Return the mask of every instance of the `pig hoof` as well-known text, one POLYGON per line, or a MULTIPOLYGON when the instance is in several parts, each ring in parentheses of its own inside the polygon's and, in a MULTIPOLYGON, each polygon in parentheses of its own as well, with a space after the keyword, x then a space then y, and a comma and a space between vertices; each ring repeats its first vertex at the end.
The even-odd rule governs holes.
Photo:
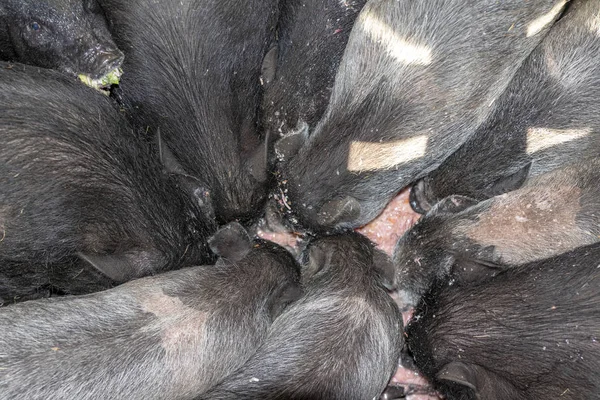
POLYGON ((432 205, 427 199, 425 194, 426 190, 426 184, 424 178, 412 185, 409 196, 410 207, 417 213, 421 214, 425 214, 431 209, 432 205))
POLYGON ((380 398, 380 400, 402 399, 406 398, 406 393, 404 387, 402 386, 388 385, 382 394, 380 398))

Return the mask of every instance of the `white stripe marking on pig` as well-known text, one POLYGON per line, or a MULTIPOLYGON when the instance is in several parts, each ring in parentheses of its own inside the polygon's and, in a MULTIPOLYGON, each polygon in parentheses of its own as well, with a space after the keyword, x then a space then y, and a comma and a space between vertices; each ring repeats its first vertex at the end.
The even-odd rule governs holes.
POLYGON ((389 142, 381 143, 354 141, 350 144, 347 169, 354 172, 379 170, 392 168, 398 165, 424 156, 427 145, 427 136, 423 135, 419 135, 411 138, 389 142))
POLYGON ((574 129, 561 129, 539 128, 533 127, 535 128, 529 128, 527 132, 527 153, 532 154, 545 149, 564 143, 587 136, 593 132, 590 128, 574 129))
POLYGON ((400 62, 405 64, 428 65, 432 62, 432 58, 431 49, 426 46, 415 44, 398 36, 388 25, 371 12, 366 12, 359 17, 362 24, 362 28, 373 40, 386 47, 388 54, 400 62))
POLYGON ((207 376, 216 371, 205 371, 204 368, 212 362, 205 358, 204 352, 207 347, 207 333, 205 329, 205 325, 209 316, 207 312, 188 306, 178 297, 168 296, 161 287, 148 285, 135 294, 142 311, 153 314, 157 319, 153 325, 145 328, 150 332, 158 330, 161 336, 161 345, 167 354, 164 362, 165 374, 170 385, 170 392, 166 399, 175 393, 196 393, 207 389, 204 385, 208 383, 213 384, 207 376), (198 374, 204 374, 203 379, 193 379, 198 374))
POLYGON ((558 14, 561 12, 564 6, 567 2, 567 0, 562 0, 554 6, 549 12, 537 18, 530 23, 527 27, 527 38, 535 35, 544 29, 545 27, 553 22, 558 14))
POLYGON ((586 23, 590 31, 598 36, 600 36, 600 12, 593 17, 586 21, 586 23))
POLYGON ((161 288, 155 287, 146 289, 148 290, 139 299, 141 307, 144 312, 152 313, 157 317, 161 332, 162 344, 166 351, 171 354, 176 354, 182 349, 190 346, 194 347, 194 344, 201 340, 203 328, 207 318, 207 313, 185 305, 178 297, 173 297, 165 294, 161 288))
POLYGON ((6 232, 5 227, 8 220, 9 210, 9 206, 4 206, 6 207, 0 207, 0 242, 2 242, 6 237, 6 232))

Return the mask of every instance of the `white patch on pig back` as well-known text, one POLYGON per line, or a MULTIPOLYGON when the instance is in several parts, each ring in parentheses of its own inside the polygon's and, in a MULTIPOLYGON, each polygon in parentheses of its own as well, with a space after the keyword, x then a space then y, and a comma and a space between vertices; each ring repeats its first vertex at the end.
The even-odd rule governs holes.
POLYGON ((590 31, 598 36, 600 36, 600 12, 599 12, 594 15, 594 16, 589 18, 586 22, 587 27, 590 31))
POLYGON ((599 239, 577 227, 577 217, 580 210, 579 201, 582 190, 572 185, 553 186, 549 184, 541 184, 532 188, 526 187, 512 193, 494 198, 491 207, 479 215, 479 220, 472 224, 461 224, 458 230, 482 247, 495 246, 496 255, 505 263, 524 263, 562 253, 582 245, 593 243, 599 239))
POLYGON ((393 168, 403 163, 423 157, 425 153, 427 145, 427 136, 421 135, 410 138, 389 142, 378 143, 354 141, 350 144, 347 167, 348 171, 354 172, 384 170, 393 168))
POLYGON ((147 331, 160 331, 161 345, 166 354, 165 365, 165 375, 173 383, 173 393, 193 393, 199 390, 199 386, 205 382, 200 375, 207 366, 204 361, 203 352, 205 348, 206 337, 204 328, 208 316, 206 312, 184 305, 180 298, 167 295, 159 286, 154 285, 144 288, 136 293, 142 311, 153 314, 158 319, 147 331))
POLYGON ((359 21, 361 27, 370 37, 374 41, 385 47, 387 54, 401 63, 409 65, 429 65, 432 61, 432 53, 430 48, 426 46, 413 43, 409 40, 399 37, 393 29, 388 24, 381 20, 372 12, 365 12, 360 14, 359 21))
POLYGON ((592 133, 592 129, 588 127, 579 129, 555 129, 536 127, 527 129, 527 154, 531 154, 565 143, 590 135, 592 133))
POLYGON ((556 46, 547 45, 542 46, 547 73, 554 81, 553 83, 567 90, 568 92, 587 93, 591 84, 596 81, 596 67, 593 59, 583 57, 575 50, 566 52, 564 49, 556 46))
POLYGON ((567 2, 567 0, 561 0, 547 13, 537 18, 528 24, 527 29, 527 38, 535 35, 542 31, 543 29, 554 21, 563 8, 567 2))
POLYGON ((10 210, 8 206, 4 207, 0 207, 0 242, 2 242, 6 237, 6 223, 8 220, 9 210, 10 210))
POLYGON ((160 325, 163 348, 168 352, 173 351, 179 351, 181 346, 186 346, 197 341, 197 338, 202 335, 203 328, 207 317, 207 313, 185 305, 179 298, 166 295, 160 287, 154 286, 146 289, 145 293, 141 296, 137 296, 140 302, 141 308, 144 312, 151 313, 157 317, 160 325))
POLYGON ((155 287, 155 290, 147 294, 146 298, 141 302, 142 311, 154 314, 161 322, 161 335, 163 348, 168 351, 179 350, 180 346, 188 345, 192 342, 196 342, 202 331, 206 318, 206 313, 184 305, 179 298, 166 295, 161 289, 155 287))

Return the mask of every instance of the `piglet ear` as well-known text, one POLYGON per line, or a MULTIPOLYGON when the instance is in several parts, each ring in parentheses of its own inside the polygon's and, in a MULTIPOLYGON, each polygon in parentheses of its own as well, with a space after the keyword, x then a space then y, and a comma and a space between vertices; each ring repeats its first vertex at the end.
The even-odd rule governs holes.
POLYGON ((515 190, 519 188, 523 185, 529 174, 532 163, 529 162, 514 173, 500 178, 493 183, 485 192, 485 196, 492 197, 499 195, 515 190))
POLYGON ((478 204, 478 201, 472 198, 464 196, 458 195, 451 195, 441 200, 433 206, 430 212, 432 214, 453 214, 458 213, 478 204))
POLYGON ((267 87, 276 77, 277 66, 278 54, 278 49, 277 45, 272 46, 264 57, 261 69, 262 84, 267 87))
POLYGON ((245 257, 250 251, 252 247, 252 240, 242 225, 236 222, 231 222, 220 229, 207 241, 212 251, 218 256, 233 261, 238 261, 245 257))
POLYGON ((508 398, 520 398, 519 394, 513 386, 501 377, 493 373, 482 367, 475 365, 470 365, 460 362, 451 362, 443 367, 436 375, 436 378, 441 381, 452 382, 468 388, 472 389, 475 395, 477 400, 504 400, 508 398))
POLYGON ((477 391, 478 372, 475 367, 459 362, 451 362, 443 367, 436 375, 436 379, 457 383, 477 391))
POLYGON ((459 257, 452 267, 452 274, 459 284, 472 284, 484 281, 494 277, 500 273, 503 269, 501 266, 495 266, 482 261, 470 259, 462 258, 459 257))
POLYGON ((79 253, 78 256, 83 260, 116 283, 123 283, 128 281, 135 275, 135 271, 133 271, 133 266, 129 264, 129 260, 119 255, 100 255, 79 253))
POLYGON ((268 154, 269 138, 269 134, 267 131, 267 135, 263 144, 257 147, 253 154, 250 157, 248 161, 248 166, 250 173, 258 183, 263 183, 267 181, 268 165, 268 154))
POLYGON ((100 13, 103 11, 102 10, 98 1, 94 0, 84 0, 83 3, 83 7, 85 11, 92 13, 100 13))
POLYGON ((406 399, 407 397, 406 389, 402 386, 396 385, 388 385, 382 394, 379 400, 389 400, 406 399))
POLYGON ((307 281, 324 269, 328 267, 331 261, 332 251, 319 245, 310 245, 304 250, 303 256, 304 260, 302 267, 301 277, 303 282, 307 281))
POLYGON ((427 182, 424 178, 413 184, 410 190, 409 197, 409 203, 412 209, 417 213, 422 214, 426 214, 430 210, 433 205, 427 195, 430 190, 427 182))
POLYGON ((103 255, 91 253, 78 253, 79 258, 86 262, 100 272, 115 282, 120 284, 134 279, 153 274, 155 272, 160 270, 164 267, 165 261, 164 257, 158 251, 140 250, 130 250, 124 253, 103 255))
POLYGON ((386 289, 391 290, 395 290, 395 267, 391 259, 387 254, 380 250, 374 248, 373 257, 373 261, 374 267, 381 279, 381 283, 386 289))
POLYGON ((215 221, 215 212, 208 186, 198 179, 188 174, 178 161, 174 154, 170 150, 167 145, 162 139, 159 127, 157 128, 156 139, 160 160, 166 172, 175 176, 175 179, 184 193, 187 193, 198 207, 203 215, 210 221, 215 221))
POLYGON ((352 223, 360 216, 361 210, 360 202, 352 197, 348 196, 338 200, 332 200, 324 204, 319 213, 317 222, 323 226, 332 227, 342 223, 352 223))
POLYGON ((297 154, 300 149, 305 143, 308 138, 309 132, 309 127, 307 123, 303 121, 299 121, 295 130, 285 135, 275 143, 275 153, 279 161, 285 162, 297 154))
POLYGON ((156 141, 159 153, 159 158, 161 163, 166 171, 173 174, 187 175, 186 171, 180 164, 177 159, 168 147, 166 143, 162 139, 160 131, 160 127, 158 127, 156 134, 156 141))
POLYGON ((279 316, 289 305, 297 300, 303 296, 303 292, 299 284, 295 283, 293 284, 289 284, 274 291, 269 300, 268 306, 270 315, 273 320, 279 316))

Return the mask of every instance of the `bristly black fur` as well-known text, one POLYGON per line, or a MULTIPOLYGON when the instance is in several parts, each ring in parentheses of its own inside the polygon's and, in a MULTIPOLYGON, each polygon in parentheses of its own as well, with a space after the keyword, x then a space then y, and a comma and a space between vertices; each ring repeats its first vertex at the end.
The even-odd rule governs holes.
POLYGON ((336 77, 327 111, 297 155, 283 166, 282 180, 288 180, 290 200, 302 224, 313 228, 358 227, 370 222, 401 189, 431 171, 458 148, 486 118, 490 111, 490 106, 504 90, 522 63, 545 35, 551 24, 546 25, 536 34, 527 36, 528 25, 557 5, 555 0, 517 1, 458 0, 439 2, 371 0, 365 5, 355 23, 336 77), (353 206, 353 213, 338 213, 336 218, 322 218, 322 209, 331 210, 330 204, 346 207, 349 202, 352 198, 360 207, 353 206), (407 159, 403 161, 397 152, 407 149, 407 159), (397 147, 382 152, 379 148, 386 144, 397 147), (411 46, 406 52, 402 45, 411 46), (415 58, 405 58, 408 53, 415 58))
POLYGON ((260 214, 266 197, 268 181, 265 150, 257 130, 257 117, 262 91, 260 83, 261 66, 264 56, 274 39, 278 8, 276 0, 235 1, 208 0, 162 1, 130 0, 101 0, 116 41, 125 53, 124 72, 119 89, 126 110, 133 123, 153 135, 159 128, 163 141, 187 175, 193 178, 194 185, 187 185, 186 195, 193 197, 200 193, 211 202, 216 217, 221 224, 236 219, 243 222, 249 222, 260 214))
POLYGON ((55 69, 74 77, 80 73, 96 80, 117 67, 123 62, 123 54, 116 46, 108 30, 106 20, 96 0, 3 0, 0 4, 0 60, 23 63, 46 68, 55 69))
POLYGON ((101 273, 79 257, 80 253, 102 272, 102 265, 119 265, 121 276, 129 279, 183 266, 210 261, 212 257, 203 242, 214 231, 213 222, 199 217, 194 205, 177 194, 176 183, 164 175, 160 163, 147 144, 137 139, 125 118, 116 111, 108 98, 88 87, 55 71, 4 63, 0 65, 0 233, 0 262, 3 274, 13 283, 1 286, 0 297, 10 300, 50 284, 68 293, 86 293, 107 287, 110 283, 101 273))
POLYGON ((447 280, 438 281, 417 307, 411 323, 407 327, 408 342, 418 367, 449 400, 491 400, 596 399, 600 391, 600 379, 597 372, 600 367, 600 349, 598 345, 600 293, 597 288, 600 284, 600 246, 595 244, 549 259, 508 270, 495 277, 476 285, 449 285, 447 280))
POLYGON ((519 188, 529 178, 550 171, 575 160, 598 155, 600 148, 600 114, 596 108, 600 101, 600 39, 594 27, 600 7, 597 1, 571 1, 569 8, 543 41, 527 59, 503 94, 494 104, 493 111, 487 120, 460 148, 424 179, 419 195, 430 205, 452 194, 468 196, 481 200, 519 188))

